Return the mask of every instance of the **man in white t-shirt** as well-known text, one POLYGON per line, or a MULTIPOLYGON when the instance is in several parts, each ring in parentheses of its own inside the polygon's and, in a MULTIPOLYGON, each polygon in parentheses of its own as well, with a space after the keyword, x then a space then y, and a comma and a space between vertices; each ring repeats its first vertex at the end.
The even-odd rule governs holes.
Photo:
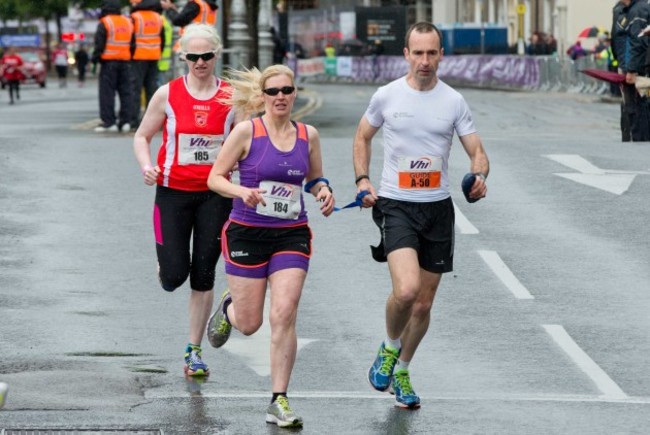
POLYGON ((373 207, 373 219, 380 229, 382 237, 380 245, 373 248, 373 259, 388 262, 393 287, 386 306, 386 338, 380 346, 378 354, 368 373, 369 382, 378 391, 393 390, 397 406, 413 409, 420 407, 420 399, 411 385, 408 367, 421 340, 427 332, 432 305, 442 274, 453 270, 454 226, 454 210, 449 190, 448 163, 453 135, 457 134, 470 160, 470 172, 476 175, 468 197, 473 200, 485 197, 487 190, 485 180, 489 171, 489 162, 473 123, 469 108, 461 95, 437 77, 437 70, 443 54, 441 33, 433 24, 421 22, 410 27, 405 38, 404 56, 409 65, 409 74, 378 89, 360 122, 354 140, 354 166, 358 192, 369 191, 363 198, 363 207, 373 207), (371 182, 369 172, 372 137, 383 127, 384 145, 384 163, 381 181, 377 191, 371 182))

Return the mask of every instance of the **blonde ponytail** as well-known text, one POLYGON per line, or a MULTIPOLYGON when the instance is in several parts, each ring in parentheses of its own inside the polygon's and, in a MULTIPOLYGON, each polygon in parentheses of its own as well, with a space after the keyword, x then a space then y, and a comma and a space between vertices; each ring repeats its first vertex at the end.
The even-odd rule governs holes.
POLYGON ((284 65, 271 65, 261 72, 255 67, 248 69, 244 68, 243 70, 229 69, 226 73, 227 77, 226 80, 231 86, 228 97, 219 100, 221 103, 230 105, 236 110, 249 116, 257 114, 264 111, 263 89, 266 82, 269 78, 279 75, 286 75, 291 78, 292 84, 294 84, 294 74, 292 70, 284 65))

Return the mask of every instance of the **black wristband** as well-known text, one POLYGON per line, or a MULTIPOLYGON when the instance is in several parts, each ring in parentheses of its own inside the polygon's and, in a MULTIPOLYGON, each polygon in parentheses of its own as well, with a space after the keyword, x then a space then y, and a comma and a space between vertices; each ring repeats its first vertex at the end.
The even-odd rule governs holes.
POLYGON ((368 175, 364 174, 359 176, 355 179, 355 184, 358 184, 361 180, 366 179, 370 179, 368 175))

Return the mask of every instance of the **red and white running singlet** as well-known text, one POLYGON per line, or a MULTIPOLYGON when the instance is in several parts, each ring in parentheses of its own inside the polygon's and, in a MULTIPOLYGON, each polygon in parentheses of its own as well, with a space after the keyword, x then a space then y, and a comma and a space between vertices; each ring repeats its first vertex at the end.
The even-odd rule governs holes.
POLYGON ((221 148, 225 136, 229 131, 229 114, 231 107, 216 100, 229 96, 224 89, 228 85, 217 78, 217 92, 208 100, 200 100, 193 97, 187 89, 186 77, 183 76, 169 82, 168 98, 165 110, 167 116, 163 130, 163 141, 158 154, 157 162, 162 172, 157 184, 170 188, 187 191, 208 191, 207 179, 212 166, 221 148))

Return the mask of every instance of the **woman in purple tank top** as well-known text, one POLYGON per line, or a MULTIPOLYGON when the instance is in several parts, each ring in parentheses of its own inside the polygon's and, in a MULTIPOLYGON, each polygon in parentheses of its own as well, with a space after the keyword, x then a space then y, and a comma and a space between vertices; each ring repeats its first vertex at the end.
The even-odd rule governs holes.
POLYGON ((213 347, 225 345, 233 326, 246 336, 255 333, 262 324, 267 282, 270 288, 271 361, 272 399, 266 414, 266 421, 282 427, 302 427, 302 419, 289 407, 287 389, 295 360, 297 347, 296 322, 298 306, 311 257, 311 235, 303 198, 303 191, 310 193, 320 202, 320 210, 327 218, 333 211, 335 202, 328 181, 323 177, 321 151, 318 132, 314 127, 290 120, 296 93, 293 71, 282 65, 272 65, 260 73, 257 69, 234 72, 231 83, 234 94, 227 101, 242 113, 263 113, 260 117, 238 124, 225 141, 208 178, 208 188, 226 197, 234 198, 232 213, 222 232, 222 246, 229 288, 222 296, 219 306, 208 322, 208 339, 213 347), (239 170, 239 185, 230 181, 229 175, 236 165, 239 170))

